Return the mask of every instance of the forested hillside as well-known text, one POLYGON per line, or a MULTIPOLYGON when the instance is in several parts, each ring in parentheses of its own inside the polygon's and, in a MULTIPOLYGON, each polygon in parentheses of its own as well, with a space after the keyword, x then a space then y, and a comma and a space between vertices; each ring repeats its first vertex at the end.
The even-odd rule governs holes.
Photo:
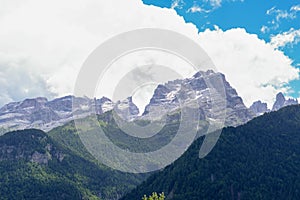
MULTIPOLYGON (((13 199, 70 199, 74 200, 79 199, 118 199, 127 191, 131 189, 141 181, 140 175, 128 174, 112 170, 102 165, 97 164, 92 158, 87 156, 87 152, 81 154, 72 150, 50 138, 47 134, 39 130, 30 129, 22 131, 10 132, 0 137, 0 199, 14 200, 13 199)), ((80 143, 77 139, 70 139, 70 141, 80 143)), ((61 128, 60 134, 66 130, 61 128)))
POLYGON ((199 138, 188 150, 185 154, 174 163, 163 170, 153 175, 145 182, 123 198, 123 200, 137 200, 145 194, 148 195, 153 192, 164 192, 168 199, 178 200, 223 199, 300 199, 300 109, 300 105, 295 106, 289 106, 278 111, 265 114, 252 120, 246 124, 235 128, 231 127, 223 129, 222 134, 218 142, 210 154, 201 160, 198 156, 199 150, 204 138, 199 138))

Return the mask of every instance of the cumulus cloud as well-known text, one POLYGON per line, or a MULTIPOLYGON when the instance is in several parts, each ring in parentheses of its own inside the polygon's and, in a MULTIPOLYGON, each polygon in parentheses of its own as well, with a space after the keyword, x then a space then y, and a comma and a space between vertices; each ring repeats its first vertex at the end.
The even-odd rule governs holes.
POLYGON ((100 44, 107 39, 119 33, 139 28, 153 27, 170 29, 195 38, 198 31, 194 25, 185 23, 182 17, 179 17, 174 10, 145 5, 139 0, 124 1, 122 0, 102 1, 94 0, 81 0, 75 1, 69 0, 63 1, 55 0, 46 2, 42 2, 38 0, 4 0, 1 2, 0 15, 0 61, 1 81, 5 83, 1 85, 2 95, 0 100, 2 104, 8 101, 17 101, 29 96, 60 96, 72 93, 74 84, 78 73, 82 64, 89 54, 100 44), (27 83, 22 85, 22 81, 15 81, 14 78, 19 80, 16 74, 27 83), (23 92, 29 89, 28 94, 23 92), (15 90, 12 88, 20 88, 20 90, 15 90), (39 87, 38 81, 43 86, 39 87))
POLYGON ((7 103, 16 99, 33 98, 39 96, 48 97, 52 98, 55 94, 50 91, 46 82, 42 77, 42 75, 37 71, 31 68, 31 64, 25 59, 14 57, 9 58, 3 57, 0 53, 0 86, 1 84, 0 91, 0 105, 7 103))
POLYGON ((296 30, 293 28, 292 27, 289 31, 285 32, 275 35, 271 36, 271 39, 270 44, 275 48, 285 47, 285 46, 290 44, 291 45, 297 44, 300 40, 300 30, 296 30))
POLYGON ((161 8, 145 5, 139 0, 124 1, 120 0, 101 1, 95 0, 80 0, 76 1, 68 0, 63 1, 55 0, 50 1, 28 0, 2 0, 0 10, 0 75, 1 89, 0 104, 10 101, 20 100, 27 97, 40 96, 54 97, 72 93, 76 77, 82 64, 89 54, 100 44, 107 39, 122 32, 140 28, 163 28, 173 30, 188 36, 200 44, 213 60, 220 71, 226 74, 228 80, 237 90, 248 105, 253 101, 259 99, 270 102, 277 91, 288 91, 284 83, 298 77, 298 71, 291 66, 291 60, 280 51, 242 29, 234 29, 226 31, 218 30, 208 30, 198 35, 198 29, 193 24, 185 22, 173 9, 161 8))
POLYGON ((285 84, 290 81, 299 77, 299 70, 291 66, 292 60, 285 56, 283 52, 277 50, 271 45, 258 38, 257 35, 247 33, 246 30, 239 28, 224 31, 220 29, 214 30, 207 30, 199 34, 202 45, 211 57, 218 69, 225 74, 227 78, 233 86, 243 98, 245 102, 248 106, 254 101, 259 99, 271 105, 277 92, 281 91, 288 92, 290 88, 285 84))

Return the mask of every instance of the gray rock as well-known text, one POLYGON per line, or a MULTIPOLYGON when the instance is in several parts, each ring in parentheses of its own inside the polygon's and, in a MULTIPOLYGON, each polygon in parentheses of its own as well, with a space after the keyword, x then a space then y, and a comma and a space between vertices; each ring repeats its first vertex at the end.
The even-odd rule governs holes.
POLYGON ((144 118, 148 117, 152 119, 166 114, 167 113, 180 109, 180 106, 187 104, 192 101, 197 101, 199 105, 199 113, 203 113, 202 117, 212 120, 223 120, 224 106, 224 100, 225 102, 226 115, 225 124, 228 125, 236 125, 244 123, 253 118, 253 115, 245 106, 241 97, 239 97, 235 89, 231 87, 229 83, 226 80, 224 75, 220 73, 216 73, 209 69, 207 72, 197 72, 193 77, 180 80, 170 81, 157 87, 152 98, 151 97, 150 103, 146 106, 143 114, 144 118), (226 91, 219 91, 223 88, 226 91), (211 83, 211 86, 207 85, 211 83))
POLYGON ((128 98, 122 101, 118 101, 115 105, 114 109, 119 116, 125 120, 129 121, 134 119, 138 116, 139 112, 139 110, 137 106, 133 103, 132 98, 133 97, 128 97, 128 98))
POLYGON ((250 107, 249 109, 253 112, 255 116, 259 116, 265 113, 270 111, 267 106, 267 103, 262 103, 259 99, 259 101, 254 102, 250 107))
POLYGON ((107 98, 96 99, 92 99, 80 97, 68 96, 64 96, 66 97, 59 98, 49 101, 45 98, 40 97, 32 99, 26 99, 20 102, 13 102, 3 106, 0 110, 0 133, 2 134, 9 131, 16 130, 26 129, 31 128, 37 128, 46 131, 52 130, 51 129, 64 124, 70 121, 74 118, 81 118, 85 117, 89 115, 96 110, 100 112, 96 114, 101 114, 110 110, 114 108, 114 103, 107 98))
POLYGON ((275 111, 281 109, 283 107, 291 105, 295 105, 299 103, 298 102, 297 99, 287 99, 286 101, 286 99, 282 93, 281 92, 277 94, 276 97, 276 102, 275 100, 274 104, 272 108, 272 111, 275 111))

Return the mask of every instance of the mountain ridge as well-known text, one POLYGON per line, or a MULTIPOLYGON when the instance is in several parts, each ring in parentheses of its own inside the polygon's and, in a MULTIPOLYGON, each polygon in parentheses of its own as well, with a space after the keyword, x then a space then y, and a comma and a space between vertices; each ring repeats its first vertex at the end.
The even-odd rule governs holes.
MULTIPOLYGON (((180 104, 178 99, 179 95, 184 97, 184 103, 189 103, 190 100, 198 101, 200 107, 199 112, 213 119, 218 118, 216 111, 212 111, 213 99, 217 104, 223 101, 218 97, 213 97, 210 90, 214 89, 207 83, 212 79, 216 79, 212 82, 221 82, 221 88, 224 87, 224 94, 218 94, 225 98, 227 115, 227 125, 238 125, 247 121, 254 117, 245 106, 242 99, 238 95, 235 89, 230 86, 223 74, 214 72, 211 69, 206 72, 197 72, 194 76, 190 78, 173 80, 158 86, 155 91, 149 103, 145 108, 145 111, 142 116, 139 116, 139 110, 130 97, 122 101, 112 102, 109 98, 105 97, 98 99, 92 99, 85 97, 76 97, 71 95, 55 99, 48 101, 47 98, 41 97, 30 99, 26 99, 22 101, 9 103, 0 108, 0 131, 5 132, 12 130, 17 130, 31 128, 36 128, 48 131, 54 128, 62 125, 76 118, 83 118, 93 113, 98 114, 102 114, 113 109, 125 120, 148 119, 154 116, 159 118, 173 110, 180 109, 180 104)), ((223 112, 221 108, 217 112, 223 112)))

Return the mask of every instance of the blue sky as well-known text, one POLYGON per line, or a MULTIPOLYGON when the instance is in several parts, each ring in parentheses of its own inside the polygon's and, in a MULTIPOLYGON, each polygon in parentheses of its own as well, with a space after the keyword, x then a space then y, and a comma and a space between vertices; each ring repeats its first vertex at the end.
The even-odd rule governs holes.
MULTIPOLYGON (((278 35, 290 32, 300 29, 300 0, 294 0, 285 1, 279 0, 245 0, 241 1, 237 0, 233 1, 227 0, 199 0, 195 1, 173 0, 166 0, 162 1, 158 0, 143 0, 144 4, 158 6, 164 8, 173 8, 180 16, 184 17, 185 21, 195 24, 200 32, 204 31, 206 29, 214 29, 215 24, 221 29, 225 31, 234 28, 244 28, 248 33, 257 35, 261 39, 269 43, 272 37, 278 35)), ((300 30, 299 32, 292 42, 288 42, 283 46, 276 47, 286 55, 293 60, 292 66, 300 68, 300 30)), ((294 91, 287 94, 298 99, 300 90, 300 80, 294 80, 288 83, 294 91)))

